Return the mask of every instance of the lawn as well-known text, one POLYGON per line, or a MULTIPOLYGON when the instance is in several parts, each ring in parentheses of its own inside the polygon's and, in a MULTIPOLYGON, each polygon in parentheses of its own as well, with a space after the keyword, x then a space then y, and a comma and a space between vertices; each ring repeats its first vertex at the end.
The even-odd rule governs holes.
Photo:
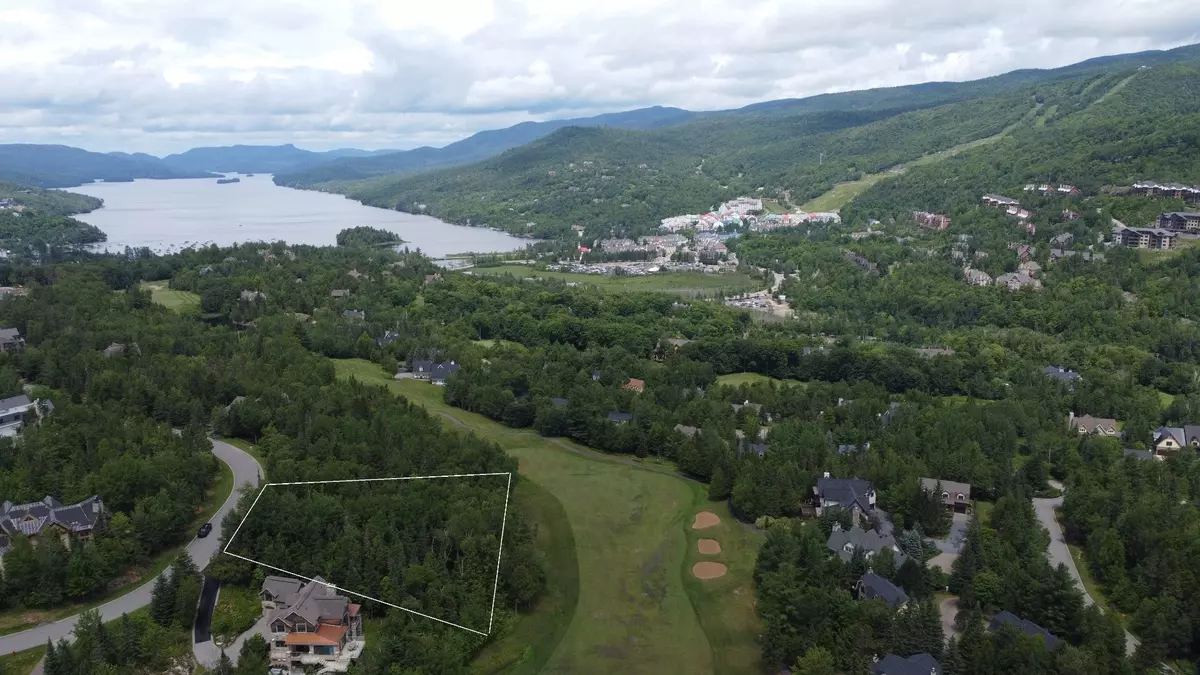
MULTIPOLYGON (((519 461, 521 474, 559 503, 566 519, 550 537, 564 543, 573 537, 578 576, 551 580, 549 609, 536 611, 480 656, 475 673, 759 673, 757 635, 762 631, 753 610, 752 572, 758 544, 756 534, 731 520, 724 504, 706 504, 703 487, 675 476, 665 465, 603 455, 560 439, 545 439, 530 431, 512 429, 443 403, 441 389, 413 380, 391 380, 374 363, 358 360, 335 361, 340 376, 378 383, 460 426, 498 443, 519 461), (720 540, 726 551, 716 558, 730 567, 725 578, 702 583, 690 576, 697 538, 689 528, 696 510, 710 509, 722 517, 723 524, 703 533, 720 540), (523 650, 528 653, 515 669, 505 668, 505 656, 523 650), (570 583, 576 584, 577 606, 570 612, 570 583)), ((547 551, 548 560, 567 555, 552 544, 547 551)), ((550 520, 536 508, 528 512, 539 523, 550 520)), ((541 511, 554 511, 543 498, 541 511)))
POLYGON ((203 508, 188 526, 187 537, 181 545, 160 552, 146 568, 137 570, 137 579, 93 600, 47 609, 15 609, 0 614, 0 635, 5 635, 33 628, 40 623, 59 620, 107 603, 137 589, 143 584, 156 577, 171 564, 191 538, 191 534, 202 524, 211 518, 232 492, 234 479, 232 471, 224 462, 218 462, 220 470, 214 485, 210 490, 203 508))
POLYGON ((800 211, 807 212, 828 212, 837 211, 878 182, 896 174, 885 172, 873 174, 866 174, 861 179, 836 184, 833 188, 819 196, 807 202, 800 207, 800 211))
POLYGON ((213 612, 211 630, 213 637, 220 644, 230 645, 236 637, 250 628, 262 615, 262 605, 256 589, 231 585, 223 585, 219 592, 218 600, 213 612))
POLYGON ((731 295, 762 289, 763 283, 743 274, 737 273, 709 274, 698 272, 676 272, 639 276, 597 275, 538 270, 522 265, 507 265, 498 267, 476 268, 473 272, 478 275, 494 275, 511 274, 519 278, 531 278, 554 279, 597 287, 606 292, 660 292, 686 296, 709 295, 731 295))
POLYGON ((40 646, 12 654, 0 655, 0 673, 7 675, 28 675, 42 658, 45 652, 44 646, 40 646))
POLYGON ((140 284, 140 289, 150 291, 152 301, 181 314, 199 312, 201 297, 194 293, 186 291, 171 290, 169 280, 162 281, 144 282, 140 284))
POLYGON ((716 378, 717 384, 726 386, 739 387, 743 385, 753 385, 765 383, 773 383, 778 385, 797 386, 805 386, 804 382, 797 380, 790 379, 782 380, 756 373, 748 372, 734 373, 719 376, 716 378))
POLYGON ((1158 390, 1158 394, 1160 402, 1160 407, 1165 410, 1165 409, 1170 407, 1175 400, 1175 396, 1158 390))

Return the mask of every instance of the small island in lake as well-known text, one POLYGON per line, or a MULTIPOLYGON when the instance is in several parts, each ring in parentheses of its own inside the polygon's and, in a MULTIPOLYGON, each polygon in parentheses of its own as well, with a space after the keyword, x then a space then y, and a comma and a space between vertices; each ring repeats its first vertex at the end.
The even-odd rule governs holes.
POLYGON ((402 239, 394 232, 368 226, 360 226, 341 230, 336 237, 337 246, 351 247, 362 246, 379 246, 394 245, 404 243, 402 239))
POLYGON ((221 178, 216 180, 217 184, 228 184, 241 182, 239 177, 233 177, 231 178, 221 178))
POLYGON ((250 173, 246 174, 246 177, 253 177, 256 175, 253 173, 250 173))

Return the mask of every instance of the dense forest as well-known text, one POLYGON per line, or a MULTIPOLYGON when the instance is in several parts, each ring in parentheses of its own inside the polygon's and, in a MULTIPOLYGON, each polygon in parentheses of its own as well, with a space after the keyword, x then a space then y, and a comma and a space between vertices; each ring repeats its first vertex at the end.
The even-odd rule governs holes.
POLYGON ((380 245, 402 243, 402 241, 398 235, 390 231, 367 226, 359 226, 341 230, 336 237, 337 246, 376 246, 380 245))

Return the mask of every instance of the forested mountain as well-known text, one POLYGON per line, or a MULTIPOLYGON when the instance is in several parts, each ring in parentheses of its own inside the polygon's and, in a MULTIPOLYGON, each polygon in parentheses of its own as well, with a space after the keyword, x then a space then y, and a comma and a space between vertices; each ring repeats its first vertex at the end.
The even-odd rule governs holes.
POLYGON ((204 172, 208 171, 230 173, 268 173, 291 172, 342 158, 355 157, 366 157, 397 152, 392 150, 371 151, 352 149, 340 149, 323 152, 308 151, 288 144, 277 146, 260 146, 242 145, 193 148, 182 153, 167 155, 160 160, 168 166, 181 171, 204 172))
POLYGON ((649 129, 680 124, 699 115, 695 113, 677 108, 654 107, 624 112, 599 115, 594 117, 521 123, 505 129, 482 131, 462 140, 440 148, 425 147, 366 158, 343 159, 306 170, 276 176, 276 182, 281 185, 304 187, 323 182, 359 180, 386 174, 409 173, 479 161, 545 136, 559 129, 570 126, 591 127, 609 127, 621 129, 649 129))
MULTIPOLYGON (((1200 60, 1200 49, 1194 46, 1168 51, 1108 57, 1050 71, 1021 71, 969 83, 936 83, 757 104, 740 110, 706 114, 683 124, 648 130, 566 128, 488 160, 464 167, 354 181, 370 174, 331 173, 286 179, 289 184, 332 189, 373 205, 428 213, 456 222, 500 227, 554 237, 576 222, 634 234, 653 227, 661 217, 707 209, 719 201, 745 193, 773 197, 797 206, 841 183, 924 159, 911 171, 949 171, 940 151, 970 152, 970 142, 1001 135, 1056 156, 1065 164, 1063 143, 1096 155, 1092 160, 1118 166, 1125 159, 1108 151, 1137 147, 1152 157, 1171 152, 1169 146, 1156 150, 1168 136, 1153 130, 1168 121, 1180 130, 1168 137, 1181 149, 1188 146, 1187 119, 1165 120, 1165 116, 1186 116, 1191 94, 1186 75, 1200 60), (1117 130, 1130 136, 1121 147, 1109 147, 1117 130), (1053 145, 1038 139, 1053 137, 1053 145)), ((1039 173, 1034 166, 1017 166, 1023 180, 1039 173)), ((995 144, 981 144, 969 156, 982 158, 995 144)), ((1165 172, 1169 167, 1126 166, 1126 175, 1134 169, 1165 172)))
POLYGON ((148 155, 134 155, 97 153, 62 145, 7 144, 0 146, 0 180, 46 188, 73 187, 96 180, 111 181, 130 181, 140 178, 162 179, 203 177, 212 175, 204 171, 175 169, 148 155))

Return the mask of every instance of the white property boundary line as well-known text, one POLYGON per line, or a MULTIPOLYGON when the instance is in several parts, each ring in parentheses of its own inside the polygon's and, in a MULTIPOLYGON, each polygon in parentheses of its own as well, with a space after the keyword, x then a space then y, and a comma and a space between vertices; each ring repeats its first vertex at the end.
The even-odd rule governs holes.
POLYGON ((267 483, 262 486, 258 495, 230 538, 222 552, 230 556, 316 583, 321 583, 330 588, 379 603, 428 619, 486 637, 491 633, 493 623, 508 505, 511 488, 512 472, 497 472, 495 473, 483 473, 355 479, 317 481, 267 483), (507 482, 505 500, 498 552, 492 601, 487 632, 483 632, 406 608, 363 594, 347 590, 325 582, 320 582, 288 570, 230 552, 228 549, 266 489, 272 486, 291 486, 417 480, 476 477, 489 477, 491 476, 507 476, 507 482))

